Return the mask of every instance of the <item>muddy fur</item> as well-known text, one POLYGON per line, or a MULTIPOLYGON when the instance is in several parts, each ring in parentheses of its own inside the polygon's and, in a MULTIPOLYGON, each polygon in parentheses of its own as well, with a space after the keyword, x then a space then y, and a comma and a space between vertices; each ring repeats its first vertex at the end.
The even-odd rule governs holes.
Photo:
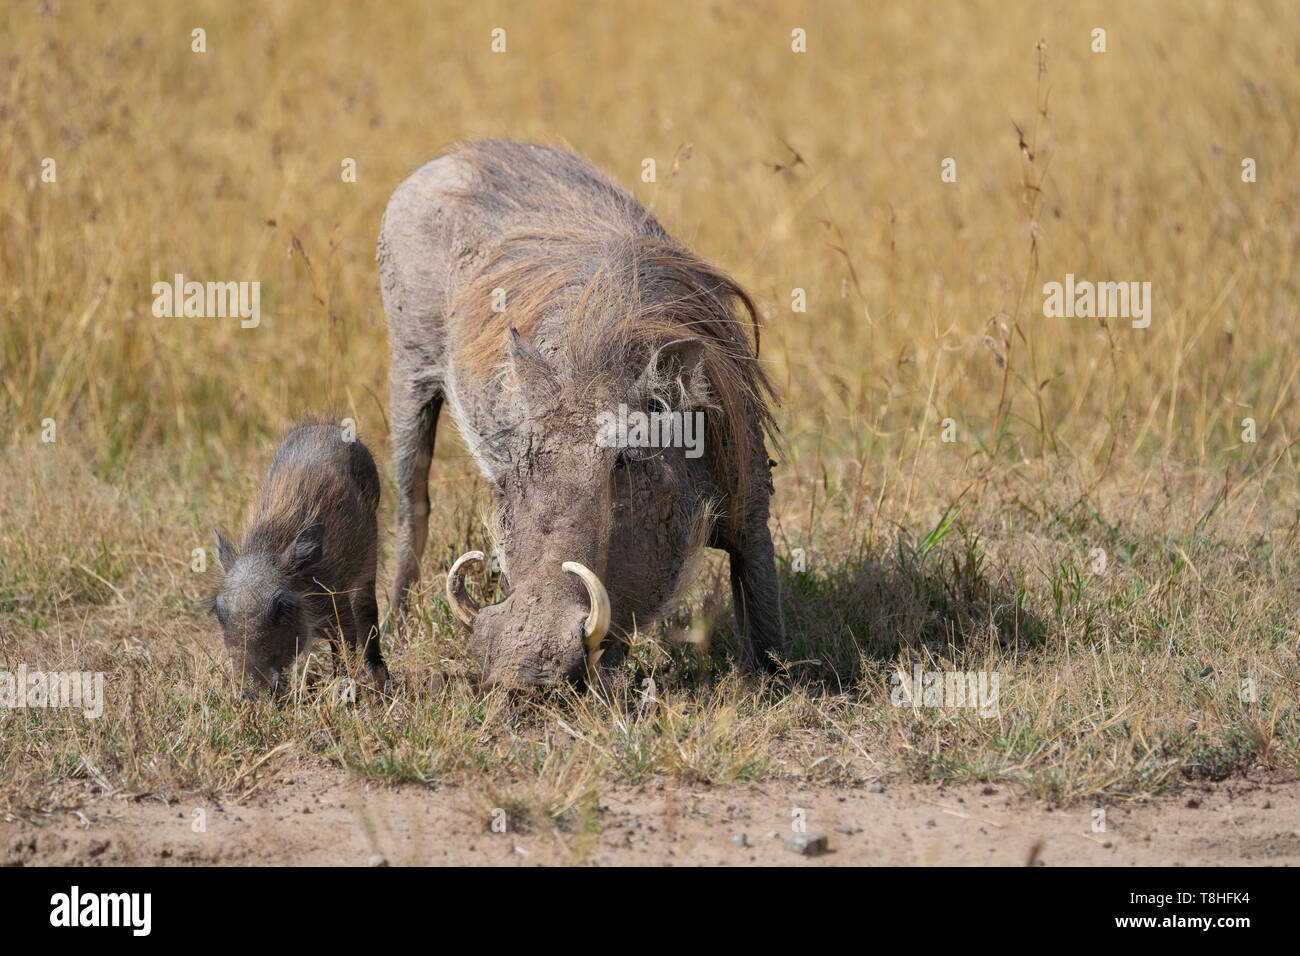
POLYGON ((383 218, 378 255, 393 354, 391 382, 399 525, 392 603, 400 610, 415 580, 427 533, 428 471, 442 402, 497 496, 497 532, 509 586, 506 600, 480 614, 470 645, 490 682, 547 683, 576 677, 583 661, 580 626, 587 609, 585 590, 560 564, 578 560, 599 574, 610 596, 615 633, 647 626, 671 607, 703 543, 729 551, 737 619, 747 650, 766 662, 783 644, 779 591, 767 521, 771 486, 766 441, 772 438, 771 387, 757 360, 758 320, 751 300, 733 280, 674 240, 636 200, 585 161, 559 148, 483 140, 460 145, 410 176, 395 192, 383 218), (703 455, 687 458, 682 448, 602 448, 596 441, 596 417, 620 408, 703 414, 703 455))

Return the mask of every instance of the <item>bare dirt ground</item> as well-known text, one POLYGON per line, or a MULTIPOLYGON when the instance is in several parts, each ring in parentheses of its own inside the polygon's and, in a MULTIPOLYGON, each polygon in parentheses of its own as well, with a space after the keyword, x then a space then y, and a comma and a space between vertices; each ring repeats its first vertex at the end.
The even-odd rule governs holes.
POLYGON ((536 827, 493 833, 490 813, 478 814, 473 796, 462 788, 382 787, 329 768, 276 778, 272 790, 239 803, 189 805, 100 797, 78 811, 0 823, 0 861, 7 865, 515 865, 570 864, 623 865, 1300 865, 1300 783, 1249 778, 1186 788, 1177 794, 1105 804, 1104 832, 1093 832, 1094 805, 1056 806, 991 786, 940 787, 884 784, 881 790, 802 786, 791 782, 706 787, 654 781, 612 788, 602 793, 591 825, 576 833, 536 827), (825 834, 827 852, 808 856, 789 845, 796 809, 803 809, 807 835, 825 834), (204 809, 204 832, 194 830, 195 808, 204 809))

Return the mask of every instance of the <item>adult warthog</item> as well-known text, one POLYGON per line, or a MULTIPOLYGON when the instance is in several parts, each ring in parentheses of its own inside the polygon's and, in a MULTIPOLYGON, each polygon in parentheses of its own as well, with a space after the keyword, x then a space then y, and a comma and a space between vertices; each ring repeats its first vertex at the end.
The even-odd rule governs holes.
POLYGON ((391 398, 398 498, 397 564, 392 591, 393 609, 400 613, 417 578, 429 520, 428 478, 439 412, 444 402, 495 496, 493 533, 509 588, 504 601, 481 609, 463 588, 464 565, 484 556, 472 551, 455 562, 447 578, 447 594, 454 612, 473 630, 470 645, 488 684, 539 685, 578 679, 612 625, 615 634, 651 624, 692 578, 693 558, 707 545, 728 552, 736 617, 746 654, 768 663, 784 642, 779 585, 767 523, 772 485, 765 439, 772 436, 771 387, 757 360, 758 322, 753 304, 736 282, 673 239, 637 201, 584 160, 558 148, 498 141, 465 142, 417 171, 394 191, 383 219, 377 251, 392 349, 391 398))

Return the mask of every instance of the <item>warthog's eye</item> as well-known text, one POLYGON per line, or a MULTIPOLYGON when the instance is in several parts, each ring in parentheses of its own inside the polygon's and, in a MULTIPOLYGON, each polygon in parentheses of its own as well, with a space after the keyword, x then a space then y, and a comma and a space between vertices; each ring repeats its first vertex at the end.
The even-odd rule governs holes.
POLYGON ((513 434, 512 429, 504 429, 483 440, 483 446, 491 457, 504 464, 508 464, 512 461, 509 447, 509 442, 513 434))
POLYGON ((297 616, 300 606, 299 600, 296 594, 288 591, 279 591, 272 597, 267 615, 269 621, 276 624, 286 624, 292 622, 297 616))
POLYGON ((649 409, 652 414, 667 414, 670 410, 668 404, 657 396, 652 396, 649 401, 649 409))
POLYGON ((622 471, 626 468, 629 458, 628 454, 626 450, 621 450, 616 457, 614 465, 614 470, 616 473, 622 471))

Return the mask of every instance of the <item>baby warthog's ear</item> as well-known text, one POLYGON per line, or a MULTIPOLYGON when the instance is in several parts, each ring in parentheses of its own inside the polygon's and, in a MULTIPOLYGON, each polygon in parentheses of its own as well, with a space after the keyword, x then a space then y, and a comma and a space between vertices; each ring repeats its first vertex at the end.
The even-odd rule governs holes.
POLYGON ((217 555, 218 563, 223 571, 229 571, 237 557, 237 552, 233 545, 228 541, 214 527, 213 531, 217 545, 217 555))
POLYGON ((303 575, 322 558, 323 550, 324 524, 317 522, 303 528, 297 535, 281 557, 286 574, 293 576, 303 575))
POLYGON ((643 375, 643 386, 647 391, 673 396, 675 408, 692 407, 707 402, 708 386, 704 368, 705 346, 701 339, 693 337, 671 341, 659 347, 652 356, 643 375))

